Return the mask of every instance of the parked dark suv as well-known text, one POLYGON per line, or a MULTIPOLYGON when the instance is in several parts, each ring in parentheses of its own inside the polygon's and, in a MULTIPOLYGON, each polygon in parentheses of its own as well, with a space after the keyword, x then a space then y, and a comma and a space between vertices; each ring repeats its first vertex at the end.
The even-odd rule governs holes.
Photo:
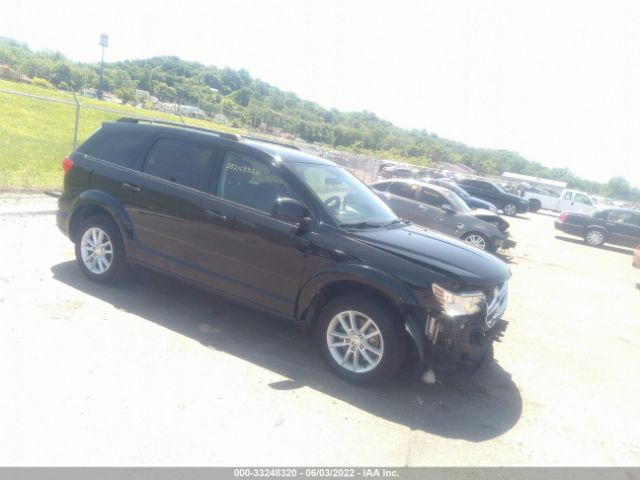
POLYGON ((446 351, 457 363, 478 364, 491 353, 493 340, 502 333, 507 324, 501 317, 506 308, 509 271, 502 261, 453 238, 429 232, 398 219, 387 206, 360 181, 334 163, 286 146, 221 132, 158 122, 150 124, 129 118, 105 124, 64 162, 64 191, 59 201, 58 226, 74 242, 78 266, 89 279, 103 283, 117 280, 131 263, 158 270, 299 321, 314 329, 321 355, 333 371, 350 382, 367 383, 388 378, 398 370, 409 353, 425 366, 433 347, 446 351))
POLYGON ((505 191, 499 186, 494 183, 487 180, 477 179, 463 179, 457 183, 470 194, 481 199, 489 202, 493 204, 505 214, 509 216, 514 216, 520 213, 526 213, 529 209, 529 201, 517 195, 512 194, 505 191))

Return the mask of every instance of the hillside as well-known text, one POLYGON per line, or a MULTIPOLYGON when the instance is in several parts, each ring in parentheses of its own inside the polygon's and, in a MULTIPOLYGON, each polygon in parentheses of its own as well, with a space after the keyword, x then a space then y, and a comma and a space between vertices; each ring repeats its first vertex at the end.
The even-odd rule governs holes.
MULTIPOLYGON (((427 166, 439 162, 462 163, 476 169, 480 174, 495 175, 508 171, 566 181, 569 185, 595 193, 614 194, 622 198, 635 196, 640 199, 640 191, 631 189, 624 179, 616 179, 614 187, 580 179, 567 169, 551 168, 527 160, 517 153, 505 150, 480 149, 442 138, 424 130, 404 130, 370 112, 342 112, 335 109, 328 110, 311 101, 301 99, 291 92, 286 92, 253 77, 245 70, 222 69, 172 57, 157 57, 148 59, 104 64, 104 90, 112 93, 128 104, 153 108, 148 96, 156 97, 158 101, 197 106, 210 117, 222 113, 232 128, 261 128, 268 131, 275 131, 329 147, 427 166)), ((29 78, 37 85, 54 89, 78 91, 89 88, 97 89, 99 65, 72 62, 59 53, 45 51, 33 52, 26 44, 0 37, 0 63, 29 78)))

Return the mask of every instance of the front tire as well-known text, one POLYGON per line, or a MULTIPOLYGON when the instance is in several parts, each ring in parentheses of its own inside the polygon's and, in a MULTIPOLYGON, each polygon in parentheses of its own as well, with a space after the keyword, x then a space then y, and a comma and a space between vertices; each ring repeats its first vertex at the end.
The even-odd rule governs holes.
POLYGON ((125 272, 126 268, 125 250, 118 227, 112 219, 103 215, 97 215, 88 218, 79 226, 75 244, 75 253, 77 262, 81 270, 90 280, 100 283, 112 283, 120 279, 125 272))
POLYGON ((594 247, 599 247, 605 243, 605 233, 598 229, 589 229, 585 234, 584 238, 585 242, 594 247))
POLYGON ((481 250, 488 251, 492 251, 491 244, 488 238, 482 234, 475 232, 468 232, 461 237, 461 240, 481 250))
POLYGON ((503 212, 508 216, 514 216, 518 213, 517 206, 513 203, 508 203, 503 206, 503 212))
POLYGON ((350 382, 363 385, 384 381, 392 377, 398 370, 404 359, 406 351, 406 338, 401 320, 395 312, 383 303, 358 295, 346 295, 334 299, 327 303, 320 313, 316 326, 316 342, 325 363, 335 374, 350 382))

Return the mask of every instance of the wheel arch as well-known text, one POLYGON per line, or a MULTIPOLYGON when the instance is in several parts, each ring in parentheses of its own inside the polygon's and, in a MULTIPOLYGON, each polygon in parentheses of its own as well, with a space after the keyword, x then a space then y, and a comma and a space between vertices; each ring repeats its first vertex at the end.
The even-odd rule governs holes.
POLYGON ((596 230, 600 231, 603 233, 604 237, 604 241, 608 240, 609 232, 605 227, 601 225, 593 224, 594 225, 589 225, 585 226, 583 232, 583 236, 587 235, 589 231, 596 230))
POLYGON ((368 267, 352 265, 348 266, 340 265, 317 274, 308 281, 302 289, 298 298, 297 313, 297 318, 304 322, 307 329, 313 329, 322 308, 332 299, 341 295, 354 294, 372 295, 398 315, 398 321, 402 323, 415 344, 421 362, 424 355, 424 345, 425 339, 424 328, 426 319, 419 314, 424 308, 414 294, 391 276, 383 272, 368 267))
MULTIPOLYGON (((464 232, 464 234, 460 236, 460 240, 465 241, 463 239, 471 235, 478 235, 484 238, 486 245, 487 249, 491 249, 492 243, 492 235, 482 229, 476 228, 475 227, 468 230, 464 232)), ((499 231, 495 234, 493 236, 505 236, 497 228, 495 229, 499 231)))
POLYGON ((71 207, 71 213, 68 226, 69 238, 74 242, 78 233, 78 229, 82 221, 94 215, 104 215, 110 217, 117 225, 126 248, 128 248, 130 243, 134 237, 133 225, 126 211, 120 201, 114 197, 104 192, 96 190, 87 190, 79 195, 74 201, 71 207))

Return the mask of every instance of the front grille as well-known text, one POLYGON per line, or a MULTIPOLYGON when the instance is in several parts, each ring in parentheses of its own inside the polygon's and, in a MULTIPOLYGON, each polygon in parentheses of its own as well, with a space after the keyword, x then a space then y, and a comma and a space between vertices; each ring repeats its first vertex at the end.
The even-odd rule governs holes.
POLYGON ((487 301, 487 312, 486 323, 489 328, 493 327, 498 319, 500 318, 506 309, 508 298, 508 283, 506 280, 504 283, 491 289, 488 289, 485 293, 487 301))

